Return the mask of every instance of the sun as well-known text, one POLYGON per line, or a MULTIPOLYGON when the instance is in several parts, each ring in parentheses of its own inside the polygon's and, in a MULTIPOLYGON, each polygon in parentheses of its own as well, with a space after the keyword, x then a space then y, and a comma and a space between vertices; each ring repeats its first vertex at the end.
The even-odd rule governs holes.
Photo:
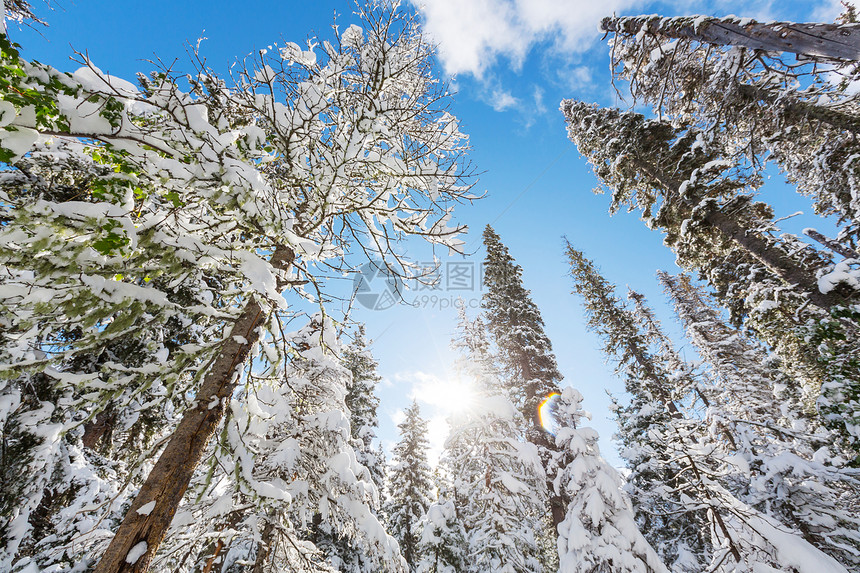
POLYGON ((431 408, 435 415, 448 416, 458 416, 469 412, 477 405, 480 397, 476 384, 471 378, 453 373, 443 376, 421 373, 413 373, 412 377, 418 379, 412 390, 412 397, 431 408))
POLYGON ((477 390, 473 381, 466 377, 454 376, 445 380, 439 389, 438 393, 441 399, 439 404, 442 410, 449 415, 456 416, 465 414, 474 409, 478 401, 479 397, 477 390))

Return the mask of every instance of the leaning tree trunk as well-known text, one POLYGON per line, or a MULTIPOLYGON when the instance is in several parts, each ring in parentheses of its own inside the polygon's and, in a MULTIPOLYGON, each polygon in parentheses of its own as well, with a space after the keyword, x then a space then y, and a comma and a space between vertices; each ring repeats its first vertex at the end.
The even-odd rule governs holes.
POLYGON ((600 23, 603 31, 635 35, 642 32, 673 38, 686 38, 709 44, 743 46, 751 49, 792 53, 818 59, 837 61, 854 61, 860 59, 860 24, 833 24, 776 22, 766 23, 734 18, 688 17, 637 16, 633 17, 607 17, 600 23))
POLYGON ((811 119, 828 125, 839 130, 844 130, 860 135, 860 117, 850 113, 846 113, 830 107, 819 105, 798 99, 794 94, 790 96, 772 89, 746 84, 739 84, 737 87, 739 95, 745 103, 751 103, 759 101, 770 106, 779 106, 783 117, 788 121, 794 123, 804 119, 811 119))
MULTIPOLYGON (((251 298, 239 315, 205 376, 196 397, 196 406, 186 411, 159 458, 128 510, 118 530, 93 573, 145 573, 167 531, 211 436, 222 419, 230 398, 237 384, 242 366, 247 362, 251 348, 260 337, 258 327, 264 319, 264 312, 259 303, 251 298), (127 557, 133 548, 142 553, 131 563, 127 557), (140 512, 141 507, 155 501, 155 506, 150 511, 140 512)), ((277 268, 283 268, 292 262, 294 255, 288 247, 277 247, 270 262, 277 268)))
MULTIPOLYGON (((759 233, 747 228, 717 209, 711 208, 704 214, 704 222, 735 243, 745 252, 763 264, 781 279, 790 284, 798 286, 810 302, 827 312, 837 306, 844 305, 847 301, 836 292, 822 293, 818 287, 818 282, 815 276, 773 245, 759 233)), ((646 161, 636 158, 634 162, 641 171, 656 181, 663 189, 670 200, 686 204, 692 211, 696 206, 693 201, 683 198, 677 190, 681 188, 681 183, 660 172, 646 161)))

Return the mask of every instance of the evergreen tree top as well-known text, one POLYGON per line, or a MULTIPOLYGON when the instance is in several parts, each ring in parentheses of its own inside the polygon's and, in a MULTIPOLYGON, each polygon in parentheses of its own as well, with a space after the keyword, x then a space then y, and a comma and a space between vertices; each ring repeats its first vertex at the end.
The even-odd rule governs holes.
POLYGON ((501 363, 507 375, 509 385, 520 389, 520 405, 526 418, 532 419, 537 403, 552 392, 556 391, 562 376, 558 370, 551 343, 544 330, 544 323, 537 305, 532 301, 530 291, 525 288, 522 281, 522 269, 515 261, 492 227, 487 225, 483 235, 487 252, 484 267, 484 285, 488 288, 481 303, 486 313, 487 326, 499 351, 501 363))

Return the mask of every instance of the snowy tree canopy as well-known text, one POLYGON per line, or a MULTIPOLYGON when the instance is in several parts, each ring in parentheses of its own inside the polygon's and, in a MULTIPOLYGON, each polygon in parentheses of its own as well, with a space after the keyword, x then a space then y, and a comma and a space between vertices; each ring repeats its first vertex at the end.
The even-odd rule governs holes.
MULTIPOLYGON (((432 49, 411 17, 387 2, 361 9, 362 28, 351 26, 335 38, 258 53, 246 61, 231 85, 198 62, 190 77, 168 68, 140 78, 140 87, 105 74, 82 56, 80 69, 70 74, 20 57, 17 47, 2 36, 2 78, 12 89, 0 104, 0 139, 3 266, 0 306, 3 310, 3 420, 15 433, 28 486, 21 488, 8 481, 10 504, 3 511, 15 523, 4 543, 3 566, 28 563, 33 550, 18 554, 22 539, 32 533, 32 512, 57 513, 67 501, 44 495, 52 480, 74 483, 70 468, 85 467, 121 489, 78 493, 99 503, 93 523, 115 523, 126 514, 98 570, 121 566, 130 547, 146 547, 133 566, 142 571, 151 562, 212 435, 246 380, 279 378, 290 349, 282 327, 292 312, 282 290, 317 302, 324 298, 317 264, 326 260, 337 268, 351 249, 374 254, 399 273, 408 268, 391 247, 397 239, 412 234, 457 249, 459 227, 449 225, 452 204, 469 197, 469 170, 463 159, 468 142, 447 110, 447 93, 432 75, 432 49)), ((60 560, 100 555, 110 531, 98 528, 84 545, 68 539, 75 550, 60 560)))

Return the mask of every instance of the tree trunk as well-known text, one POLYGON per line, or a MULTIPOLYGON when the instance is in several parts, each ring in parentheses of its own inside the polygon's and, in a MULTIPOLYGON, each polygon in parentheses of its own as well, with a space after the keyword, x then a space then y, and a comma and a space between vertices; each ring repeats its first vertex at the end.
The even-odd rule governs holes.
MULTIPOLYGON (((846 303, 845 299, 833 291, 826 294, 819 291, 817 279, 807 270, 799 266, 788 256, 774 247, 761 235, 742 226, 736 221, 718 210, 711 208, 705 215, 704 222, 719 231, 722 235, 736 243, 741 249, 760 262, 787 283, 798 286, 811 303, 828 312, 833 308, 846 303)), ((634 162, 641 171, 656 181, 665 191, 669 199, 683 203, 693 209, 697 206, 692 201, 683 198, 677 190, 681 188, 681 183, 661 173, 644 160, 636 158, 634 162)))
POLYGON ((542 426, 540 422, 539 416, 536 412, 531 420, 532 424, 531 430, 526 432, 527 440, 536 446, 539 452, 543 451, 547 452, 547 456, 542 455, 540 456, 547 478, 546 482, 549 498, 550 514, 552 522, 554 536, 558 537, 558 527, 565 519, 567 504, 566 500, 562 496, 555 494, 553 482, 554 477, 549 470, 548 457, 559 450, 553 440, 548 437, 548 433, 542 426))
POLYGON ((253 568, 251 573, 265 573, 266 564, 274 544, 273 539, 274 527, 271 521, 267 520, 260 537, 261 537, 257 545, 257 552, 254 563, 253 568))
POLYGON ((91 421, 84 426, 84 433, 81 440, 83 445, 90 450, 95 450, 104 437, 108 442, 116 420, 115 412, 110 411, 102 411, 91 421))
POLYGON ((860 255, 851 249, 827 237, 814 229, 805 229, 804 234, 820 243, 835 253, 839 254, 846 259, 860 259, 860 255))
MULTIPOLYGON (((186 411, 164 450, 131 505, 113 539, 96 567, 95 573, 145 573, 166 533, 210 438, 223 417, 227 404, 240 376, 240 370, 248 358, 252 346, 259 338, 258 328, 264 317, 263 308, 254 300, 250 300, 234 323, 228 336, 205 376, 198 392, 196 406, 186 411), (126 559, 130 551, 145 542, 145 551, 133 564, 126 559), (154 500, 156 506, 146 515, 139 513, 139 509, 154 500)), ((287 247, 277 247, 271 261, 276 268, 291 264, 294 254, 287 247)))
POLYGON ((771 105, 780 107, 784 116, 790 121, 794 120, 811 119, 828 125, 838 130, 843 130, 860 135, 860 117, 828 107, 799 100, 792 95, 780 94, 773 90, 747 84, 739 84, 738 92, 745 102, 750 103, 758 101, 771 105))
POLYGON ((841 297, 823 293, 819 290, 817 280, 809 272, 798 266, 786 255, 771 246, 763 237, 744 228, 735 221, 720 211, 712 210, 705 216, 705 221, 719 230, 755 258, 765 265, 786 282, 798 286, 813 304, 826 311, 845 302, 841 297))
POLYGON ((860 59, 860 24, 787 23, 783 22, 761 23, 750 20, 746 21, 734 18, 687 17, 667 18, 656 16, 625 17, 604 17, 600 27, 605 31, 635 35, 641 31, 670 38, 686 38, 709 44, 743 46, 751 49, 792 53, 807 57, 841 61, 855 61, 860 59))

